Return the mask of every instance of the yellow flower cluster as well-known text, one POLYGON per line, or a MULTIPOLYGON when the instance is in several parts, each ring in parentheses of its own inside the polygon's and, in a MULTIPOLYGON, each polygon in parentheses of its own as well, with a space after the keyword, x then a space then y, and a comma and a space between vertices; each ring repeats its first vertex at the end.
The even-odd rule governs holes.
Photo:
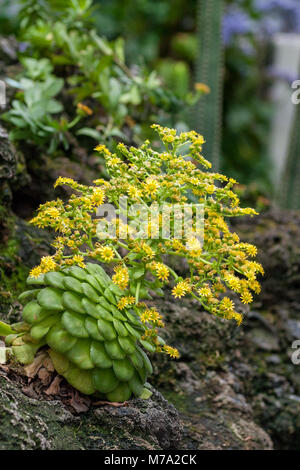
POLYGON ((137 241, 133 243, 134 249, 136 252, 141 254, 145 260, 149 260, 155 257, 155 252, 148 244, 148 243, 143 240, 141 241, 137 241))
POLYGON ((41 262, 40 265, 34 268, 30 271, 30 276, 34 277, 38 277, 41 274, 56 270, 57 269, 57 265, 53 258, 54 257, 48 256, 41 258, 41 262))
POLYGON ((177 349, 173 347, 166 345, 164 345, 163 349, 171 358, 175 358, 175 359, 179 358, 179 353, 177 349))
POLYGON ((118 302, 117 306, 119 310, 123 310, 128 307, 132 306, 135 302, 135 298, 132 296, 123 296, 118 302))
POLYGON ((213 294, 212 293, 211 289, 208 287, 203 287, 199 289, 198 290, 198 294, 202 297, 207 299, 211 298, 213 294))
POLYGON ((115 284, 122 289, 126 289, 128 285, 129 281, 129 276, 127 268, 123 266, 119 266, 115 267, 115 273, 112 278, 112 280, 114 283, 115 284))
POLYGON ((143 324, 144 323, 150 323, 157 327, 163 327, 164 325, 161 314, 159 314, 155 308, 150 308, 152 309, 146 309, 142 314, 141 312, 140 318, 143 324))
POLYGON ((31 222, 39 227, 49 227, 58 233, 53 243, 55 250, 54 256, 42 258, 40 265, 31 271, 32 276, 74 264, 84 266, 85 260, 91 258, 111 265, 115 272, 112 281, 125 292, 118 302, 118 310, 134 309, 140 316, 142 322, 146 327, 145 336, 157 349, 178 358, 178 351, 158 341, 158 329, 164 325, 160 314, 142 303, 153 291, 162 296, 161 285, 170 281, 174 298, 181 298, 188 294, 199 301, 203 308, 214 315, 241 323, 243 318, 235 309, 234 302, 226 294, 232 290, 244 304, 252 302, 254 294, 260 293, 259 275, 263 274, 263 267, 253 259, 257 253, 256 246, 240 241, 237 233, 231 233, 226 218, 257 214, 252 208, 241 208, 234 187, 236 180, 207 170, 212 166, 202 155, 204 138, 194 131, 178 134, 176 130, 153 125, 164 146, 161 153, 152 148, 149 141, 137 148, 118 143, 113 154, 105 145, 99 144, 95 149, 106 162, 107 179, 101 178, 95 180, 91 186, 83 185, 69 178, 59 177, 54 186, 67 185, 74 191, 66 203, 59 199, 41 205, 37 214, 31 222), (187 204, 203 208, 203 226, 199 231, 194 209, 190 212, 192 234, 178 234, 177 230, 182 208, 187 204), (105 201, 114 205, 117 214, 105 221, 105 227, 100 226, 96 214, 97 208, 105 201), (189 272, 186 278, 181 278, 168 264, 169 255, 184 260, 189 272), (138 208, 128 213, 128 220, 124 223, 119 216, 123 211, 119 202, 126 195, 131 204, 137 204, 138 208), (109 241, 102 238, 111 228, 115 229, 116 237, 109 237, 109 241), (147 214, 141 227, 139 218, 142 212, 147 214), (153 218, 153 207, 158 210, 153 218))

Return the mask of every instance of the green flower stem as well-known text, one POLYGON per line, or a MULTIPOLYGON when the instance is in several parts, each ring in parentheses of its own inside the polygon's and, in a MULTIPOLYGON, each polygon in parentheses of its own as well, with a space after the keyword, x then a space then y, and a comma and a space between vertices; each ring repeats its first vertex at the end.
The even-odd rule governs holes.
POLYGON ((137 305, 139 301, 139 296, 141 284, 141 282, 138 282, 137 284, 135 296, 135 304, 137 305))
MULTIPOLYGON (((206 260, 200 257, 198 258, 196 259, 198 259, 204 263, 206 264, 213 265, 213 263, 206 260)), ((168 254, 176 256, 178 256, 182 257, 183 256, 179 254, 179 253, 171 251, 168 251, 168 254)))
POLYGON ((118 240, 115 242, 121 247, 127 250, 128 251, 130 251, 129 247, 125 244, 121 242, 118 240))
POLYGON ((171 273, 175 280, 177 280, 179 277, 173 269, 168 266, 169 272, 171 273))

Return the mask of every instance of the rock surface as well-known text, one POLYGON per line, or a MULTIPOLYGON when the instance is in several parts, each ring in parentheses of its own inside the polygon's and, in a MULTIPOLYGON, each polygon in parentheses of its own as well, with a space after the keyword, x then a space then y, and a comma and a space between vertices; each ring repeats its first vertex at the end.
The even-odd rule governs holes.
MULTIPOLYGON (((163 395, 155 391, 150 401, 132 400, 128 406, 117 408, 110 405, 95 407, 89 405, 79 408, 58 396, 43 398, 28 392, 26 387, 13 377, 2 372, 0 382, 0 440, 2 448, 130 449, 273 449, 299 449, 300 437, 300 366, 291 362, 292 342, 299 338, 300 304, 298 284, 299 262, 300 216, 270 213, 258 218, 257 223, 249 222, 236 226, 243 240, 249 240, 257 244, 267 274, 262 282, 262 292, 250 313, 245 307, 245 321, 241 327, 213 317, 200 309, 198 303, 188 299, 175 302, 171 295, 155 301, 167 324, 166 333, 168 342, 180 349, 181 355, 179 361, 170 361, 166 358, 153 359, 155 372, 152 383, 163 395)), ((21 236, 19 248, 23 250, 24 259, 33 256, 35 243, 28 245, 21 236)), ((9 318, 15 321, 20 316, 20 307, 17 302, 10 306, 9 318)), ((6 317, 3 306, 1 302, 1 318, 6 317)))
POLYGON ((272 442, 266 433, 251 420, 251 410, 242 396, 236 395, 232 388, 232 378, 226 377, 221 378, 214 374, 210 376, 208 385, 217 393, 209 406, 206 402, 208 390, 193 390, 193 396, 189 396, 186 407, 190 409, 190 413, 180 413, 155 389, 151 398, 147 400, 136 399, 128 401, 123 407, 99 402, 91 403, 89 399, 81 402, 77 396, 77 402, 64 400, 59 397, 50 398, 36 395, 33 388, 27 387, 2 368, 0 372, 0 450, 9 449, 55 450, 64 449, 144 449, 148 450, 189 449, 272 449, 272 442))
MULTIPOLYGON (((118 408, 108 405, 94 408, 90 405, 77 412, 58 396, 45 399, 31 394, 12 377, 3 375, 0 380, 0 441, 3 448, 46 448, 163 449, 173 448, 190 449, 273 449, 299 449, 300 435, 300 366, 291 362, 292 341, 299 338, 300 304, 298 285, 299 261, 300 217, 292 214, 290 218, 283 214, 284 226, 279 219, 279 215, 271 213, 260 217, 255 225, 251 223, 236 226, 243 240, 254 241, 261 250, 261 257, 267 274, 262 282, 262 293, 251 311, 245 310, 245 321, 241 327, 213 317, 200 309, 198 304, 192 300, 183 299, 179 302, 167 295, 163 299, 155 299, 156 305, 164 316, 168 327, 165 332, 167 341, 180 349, 181 355, 179 361, 170 361, 164 358, 154 359, 155 373, 152 383, 163 395, 156 391, 150 401, 134 400, 129 402, 129 406, 118 408)), ((26 242, 26 231, 20 221, 20 241, 18 250, 24 258, 40 256, 33 248, 47 251, 47 245, 26 242)), ((20 305, 16 302, 11 305, 1 302, 1 317, 16 321, 20 315, 20 305), (4 308, 10 305, 8 314, 4 308)))
POLYGON ((2 372, 0 376, 0 450, 46 450, 99 449, 167 449, 176 448, 180 445, 181 425, 178 413, 175 408, 166 401, 159 392, 154 392, 152 398, 146 401, 137 399, 133 400, 126 406, 118 408, 106 405, 89 410, 79 415, 73 412, 59 400, 39 400, 26 396, 17 384, 11 380, 2 372))
POLYGON ((259 259, 267 272, 262 280, 262 292, 250 312, 245 312, 245 319, 241 327, 213 318, 201 310, 197 304, 187 299, 181 299, 180 304, 172 299, 163 301, 159 309, 164 312, 169 333, 168 342, 179 348, 182 354, 177 364, 159 361, 156 365, 156 384, 188 419, 193 414, 193 422, 198 424, 204 410, 212 413, 215 423, 229 411, 237 413, 248 422, 246 429, 251 429, 250 420, 265 430, 277 449, 300 449, 300 366, 290 361, 293 352, 292 343, 299 338, 300 305, 299 260, 300 214, 272 211, 259 217, 236 223, 234 229, 239 233, 242 240, 252 242, 259 247, 259 259), (222 383, 221 391, 215 388, 216 383, 222 383), (186 406, 192 399, 192 406, 186 406))

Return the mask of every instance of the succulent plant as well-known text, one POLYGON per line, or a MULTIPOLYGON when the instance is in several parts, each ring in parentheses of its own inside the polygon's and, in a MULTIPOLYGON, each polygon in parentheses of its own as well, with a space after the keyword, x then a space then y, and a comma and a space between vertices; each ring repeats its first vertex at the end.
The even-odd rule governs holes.
POLYGON ((153 125, 165 147, 165 151, 158 153, 147 140, 140 148, 128 147, 119 142, 114 155, 102 143, 95 148, 105 160, 109 180, 96 179, 90 187, 66 177, 59 177, 54 186, 66 185, 74 191, 66 202, 59 199, 42 204, 31 222, 41 228, 49 227, 57 233, 52 245, 55 251, 52 255, 42 257, 39 265, 32 268, 27 282, 32 288, 20 295, 20 301, 26 303, 23 312, 23 321, 10 327, 0 322, 0 336, 5 336, 8 347, 17 362, 30 365, 40 347, 48 348, 55 369, 75 388, 87 394, 101 394, 111 401, 123 401, 134 395, 146 398, 151 395, 146 382, 153 368, 144 350, 167 355, 174 359, 179 358, 179 351, 166 343, 160 336, 160 329, 165 326, 162 315, 155 308, 144 301, 152 298, 151 294, 162 296, 165 285, 170 285, 175 300, 190 294, 212 315, 236 321, 239 326, 243 319, 230 298, 222 295, 231 290, 238 293, 242 302, 246 304, 253 302, 252 290, 256 295, 261 291, 257 276, 264 273, 260 263, 249 259, 256 256, 257 250, 254 245, 240 242, 238 235, 229 231, 225 218, 257 214, 252 208, 239 208, 239 199, 232 189, 236 181, 220 174, 201 170, 192 160, 196 161, 207 170, 211 165, 201 154, 204 138, 193 131, 177 134, 176 130, 153 125), (183 278, 169 265, 168 255, 185 259, 189 270, 183 278), (182 222, 181 212, 187 208, 191 209, 183 222, 184 233, 180 234, 176 228, 178 220, 182 222), (109 265, 108 272, 115 271, 111 278, 102 267, 109 265), (128 204, 127 213, 123 206, 124 195, 128 204), (200 204, 189 203, 190 196, 200 204), (103 216, 109 209, 111 217, 103 216), (125 211, 128 218, 121 218, 125 211))
POLYGON ((33 289, 22 293, 20 299, 25 305, 23 311, 23 322, 13 325, 16 330, 16 334, 11 334, 6 337, 7 346, 12 346, 13 354, 18 362, 28 364, 32 362, 38 349, 46 345, 50 348, 49 353, 56 371, 78 390, 88 395, 96 393, 105 396, 108 400, 121 402, 129 399, 131 395, 146 397, 152 393, 145 386, 148 375, 152 373, 152 365, 142 347, 151 351, 156 349, 149 343, 141 339, 144 332, 144 327, 133 309, 124 309, 121 313, 116 307, 118 299, 123 295, 122 289, 115 285, 103 269, 98 264, 88 263, 85 269, 78 266, 72 266, 61 271, 54 271, 43 274, 37 278, 29 277, 27 281, 33 289))

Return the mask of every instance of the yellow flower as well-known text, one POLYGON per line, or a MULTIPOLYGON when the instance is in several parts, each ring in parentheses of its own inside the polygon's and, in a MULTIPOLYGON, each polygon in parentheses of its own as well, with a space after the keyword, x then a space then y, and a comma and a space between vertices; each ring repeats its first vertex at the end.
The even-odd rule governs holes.
POLYGON ((254 245, 246 243, 243 243, 239 244, 239 246, 241 249, 245 249, 245 250, 249 256, 254 257, 257 255, 257 249, 254 245))
POLYGON ((197 237, 191 237, 187 239, 187 241, 186 246, 188 250, 195 254, 201 254, 202 250, 202 248, 201 243, 197 237))
POLYGON ((79 185, 71 178, 63 177, 59 177, 54 184, 54 188, 55 188, 60 185, 68 185, 74 188, 75 188, 79 185))
POLYGON ((163 323, 161 314, 154 308, 150 308, 152 309, 147 309, 143 312, 140 314, 140 318, 143 324, 147 323, 151 323, 157 327, 164 327, 164 323, 163 323))
POLYGON ((241 299, 242 303, 247 304, 251 303, 253 300, 253 298, 250 292, 248 291, 243 291, 241 295, 241 299))
POLYGON ((157 181, 152 177, 148 177, 144 183, 143 182, 143 187, 146 194, 153 197, 157 192, 159 185, 157 181))
POLYGON ((120 158, 116 157, 112 157, 111 159, 107 160, 107 165, 113 167, 118 165, 123 162, 122 161, 120 158))
POLYGON ((30 276, 33 277, 38 277, 42 272, 41 268, 42 267, 38 266, 34 268, 30 271, 30 276))
POLYGON ((118 302, 117 306, 119 310, 123 310, 127 307, 133 305, 135 302, 135 298, 132 296, 123 296, 118 302))
POLYGON ((172 295, 176 298, 180 298, 184 296, 189 292, 191 291, 191 287, 189 283, 186 281, 181 281, 173 288, 172 293, 172 295))
POLYGON ((145 253, 145 257, 148 259, 152 259, 155 255, 155 253, 152 249, 146 242, 142 241, 140 244, 139 242, 138 251, 141 251, 145 253))
POLYGON ((81 103, 78 103, 77 106, 78 109, 82 111, 86 114, 88 115, 92 115, 93 113, 93 111, 87 106, 81 103))
POLYGON ((179 358, 179 353, 177 349, 167 345, 165 345, 164 344, 163 349, 170 357, 175 358, 179 358))
POLYGON ((136 199, 140 197, 141 195, 141 190, 140 190, 134 186, 133 185, 129 185, 127 189, 128 195, 134 199, 136 199))
POLYGON ((181 241, 177 239, 173 239, 172 244, 173 249, 176 251, 185 251, 185 248, 181 241))
POLYGON ((226 274, 224 277, 225 281, 231 289, 235 292, 239 292, 241 288, 240 281, 237 277, 231 274, 226 274))
POLYGON ((165 326, 162 320, 162 315, 154 308, 152 308, 151 311, 151 320, 154 325, 158 327, 163 327, 165 326))
POLYGON ((109 186, 109 185, 108 181, 105 180, 101 178, 97 179, 92 182, 97 185, 100 185, 109 186))
POLYGON ((229 312, 233 311, 234 307, 234 304, 228 297, 224 297, 220 303, 220 310, 224 312, 229 312))
POLYGON ((96 206, 102 205, 105 199, 105 194, 103 190, 99 188, 95 188, 91 197, 91 202, 96 206))
POLYGON ((263 275, 264 275, 264 270, 261 264, 257 262, 251 262, 251 267, 256 271, 263 275))
POLYGON ((242 321, 243 318, 241 314, 236 312, 232 312, 232 318, 234 318, 239 326, 241 326, 239 325, 243 322, 242 321))
POLYGON ((45 213, 46 217, 48 215, 50 217, 55 219, 59 217, 60 216, 60 212, 57 208, 53 207, 50 207, 46 209, 45 213))
POLYGON ((146 309, 140 316, 140 319, 143 324, 145 324, 147 322, 151 322, 151 315, 152 313, 150 309, 146 309))
POLYGON ((162 263, 155 262, 157 263, 153 263, 153 266, 156 272, 156 276, 161 280, 163 281, 167 281, 169 276, 169 268, 162 263))
POLYGON ((203 287, 199 289, 198 288, 198 292, 200 296, 206 298, 210 298, 212 296, 212 292, 210 288, 208 287, 203 287))
POLYGON ((258 281, 254 280, 250 280, 248 283, 249 288, 255 292, 257 294, 259 294, 261 290, 261 287, 258 281))
POLYGON ((114 252, 112 248, 108 246, 104 246, 102 247, 101 247, 96 250, 96 253, 100 255, 104 262, 110 262, 114 257, 114 252))
POLYGON ((199 82, 194 84, 194 87, 196 91, 200 91, 206 94, 210 93, 211 89, 210 91, 209 85, 208 87, 206 84, 199 82))
POLYGON ((75 255, 73 258, 74 264, 78 264, 80 267, 84 268, 85 266, 84 261, 84 257, 81 255, 75 255))

